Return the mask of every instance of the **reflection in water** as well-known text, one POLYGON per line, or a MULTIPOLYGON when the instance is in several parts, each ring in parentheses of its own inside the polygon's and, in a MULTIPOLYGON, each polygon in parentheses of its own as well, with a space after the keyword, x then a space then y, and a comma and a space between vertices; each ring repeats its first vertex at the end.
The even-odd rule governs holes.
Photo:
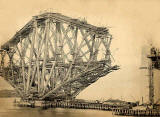
POLYGON ((14 98, 0 98, 0 117, 116 117, 116 116, 111 114, 113 113, 108 111, 93 110, 85 109, 87 110, 81 109, 72 109, 56 108, 52 108, 44 110, 40 108, 32 108, 22 107, 18 107, 14 106, 14 102, 13 104, 14 98))

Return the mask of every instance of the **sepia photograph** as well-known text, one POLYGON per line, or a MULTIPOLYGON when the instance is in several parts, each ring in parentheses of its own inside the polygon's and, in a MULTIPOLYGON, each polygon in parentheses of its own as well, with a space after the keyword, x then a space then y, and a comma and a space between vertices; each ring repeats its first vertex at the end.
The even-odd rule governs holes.
POLYGON ((153 117, 160 116, 160 0, 0 0, 0 117, 121 117, 145 117, 153 117))

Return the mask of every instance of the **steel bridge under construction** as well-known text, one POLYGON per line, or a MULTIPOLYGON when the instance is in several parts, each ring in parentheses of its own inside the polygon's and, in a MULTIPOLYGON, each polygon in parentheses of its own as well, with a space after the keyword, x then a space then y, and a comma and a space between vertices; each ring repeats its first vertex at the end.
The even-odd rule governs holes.
POLYGON ((97 27, 89 24, 85 21, 81 21, 78 19, 73 19, 58 13, 53 13, 48 12, 35 16, 7 42, 3 46, 2 44, 0 52, 1 58, 1 76, 15 88, 19 95, 23 99, 45 100, 64 99, 73 99, 83 90, 90 85, 95 82, 100 78, 115 70, 119 69, 118 65, 112 66, 111 62, 111 58, 110 45, 112 40, 112 36, 109 32, 107 28, 103 27, 97 27))

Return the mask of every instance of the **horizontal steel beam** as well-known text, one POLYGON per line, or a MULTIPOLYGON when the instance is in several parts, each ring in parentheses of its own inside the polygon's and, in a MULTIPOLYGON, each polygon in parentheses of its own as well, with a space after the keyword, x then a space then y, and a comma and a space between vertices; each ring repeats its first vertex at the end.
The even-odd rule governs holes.
POLYGON ((36 18, 37 23, 38 21, 38 26, 45 23, 43 22, 47 19, 52 19, 56 21, 57 22, 62 22, 68 24, 68 25, 78 27, 84 29, 89 32, 92 32, 98 35, 107 35, 108 33, 108 29, 104 27, 97 27, 87 23, 79 20, 80 19, 74 19, 63 15, 58 13, 45 13, 37 16, 35 16, 21 29, 7 42, 3 45, 2 44, 1 49, 9 50, 9 46, 13 46, 19 42, 20 40, 20 36, 22 36, 22 38, 23 38, 29 34, 31 32, 32 32, 34 25, 33 25, 36 18))

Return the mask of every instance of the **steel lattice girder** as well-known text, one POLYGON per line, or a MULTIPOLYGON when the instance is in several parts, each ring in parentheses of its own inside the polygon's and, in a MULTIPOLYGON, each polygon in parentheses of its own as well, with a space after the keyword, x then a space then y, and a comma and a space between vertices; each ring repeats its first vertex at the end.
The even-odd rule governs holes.
POLYGON ((1 65, 3 67, 3 71, 5 71, 3 75, 6 79, 9 82, 16 88, 22 98, 33 98, 37 99, 56 98, 60 97, 63 98, 71 97, 71 98, 75 97, 84 89, 102 77, 113 71, 118 69, 118 66, 111 66, 110 51, 109 49, 111 42, 112 37, 109 33, 107 28, 100 27, 96 27, 80 20, 67 17, 60 14, 52 13, 45 13, 37 16, 34 16, 32 20, 25 25, 21 30, 17 32, 13 38, 3 45, 1 47, 2 50, 0 52, 2 56, 1 65), (7 53, 10 61, 8 66, 3 66, 5 53, 7 53))

